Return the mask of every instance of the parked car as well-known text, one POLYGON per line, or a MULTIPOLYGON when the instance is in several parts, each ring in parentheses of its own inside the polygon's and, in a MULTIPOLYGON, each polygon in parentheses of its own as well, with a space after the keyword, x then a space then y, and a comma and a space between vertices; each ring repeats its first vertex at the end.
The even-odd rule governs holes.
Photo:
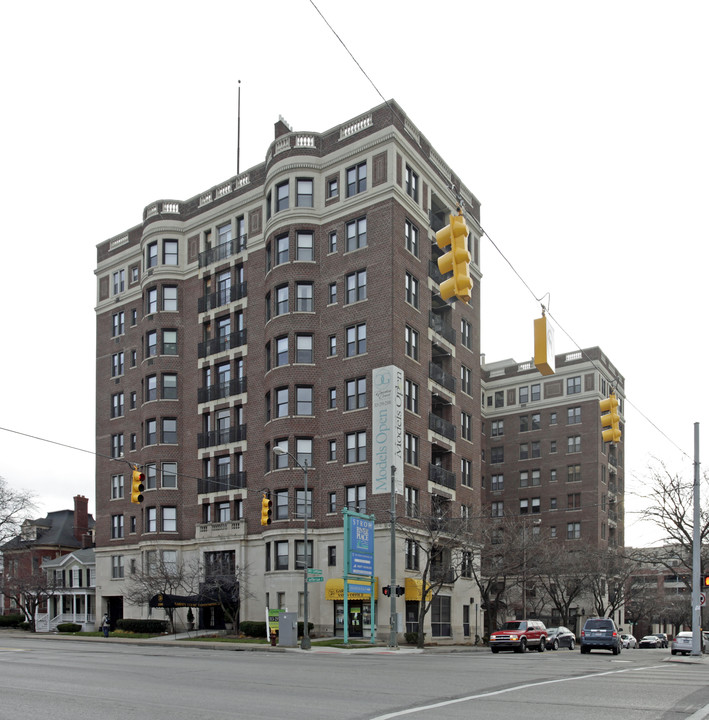
POLYGON ((669 647, 669 643, 668 636, 664 633, 653 633, 660 641, 660 647, 663 648, 667 648, 669 647))
POLYGON ((671 654, 674 655, 681 654, 688 655, 692 652, 693 638, 693 633, 690 631, 685 631, 678 633, 672 641, 671 646, 671 654))
POLYGON ((491 633, 489 641, 490 648, 493 653, 497 653, 501 650, 511 650, 522 653, 528 649, 535 647, 540 653, 546 649, 547 631, 543 622, 534 620, 506 621, 499 630, 491 633))
POLYGON ((621 639, 614 621, 610 618, 591 618, 587 619, 581 632, 580 643, 580 649, 581 653, 588 653, 593 649, 603 649, 612 651, 614 655, 620 654, 622 647, 621 639))
POLYGON ((557 627, 547 628, 548 636, 547 634, 546 649, 557 650, 562 647, 567 647, 571 650, 573 650, 575 646, 575 636, 573 632, 564 626, 557 627))
POLYGON ((639 646, 642 650, 642 648, 657 648, 661 647, 661 640, 655 635, 645 635, 640 641, 639 646))
POLYGON ((633 635, 625 634, 621 634, 621 644, 624 649, 628 649, 637 648, 638 644, 636 639, 633 635))

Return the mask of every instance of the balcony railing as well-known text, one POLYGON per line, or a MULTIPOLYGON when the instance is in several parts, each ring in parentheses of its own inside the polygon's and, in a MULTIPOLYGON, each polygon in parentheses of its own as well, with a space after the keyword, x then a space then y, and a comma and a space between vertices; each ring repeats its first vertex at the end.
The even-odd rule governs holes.
POLYGON ((429 377, 440 385, 454 393, 456 388, 456 379, 441 368, 440 366, 433 362, 429 362, 429 377))
POLYGON ((245 376, 241 378, 235 378, 225 382, 198 389, 198 402, 203 403, 221 399, 240 394, 245 393, 247 385, 245 376))
POLYGON ((434 331, 452 344, 455 344, 456 340, 456 331, 447 323, 443 319, 440 314, 429 311, 429 327, 434 330, 434 331))
POLYGON ((456 474, 439 466, 429 462, 429 479, 430 481, 454 490, 456 489, 456 474))
POLYGON ((246 248, 247 236, 245 235, 240 237, 218 245, 199 254, 198 262, 199 268, 205 267, 213 263, 230 257, 238 252, 242 251, 246 248))
POLYGON ((212 309, 217 308, 243 298, 247 296, 247 283, 243 282, 230 286, 229 288, 210 293, 198 299, 198 312, 205 312, 212 309))
POLYGON ((440 567, 432 566, 430 571, 431 575, 431 582, 440 582, 448 584, 455 582, 455 572, 453 568, 449 567, 440 567))
POLYGON ((247 330, 243 329, 224 336, 215 338, 199 343, 198 348, 198 357, 203 358, 207 356, 242 346, 246 344, 247 330))
POLYGON ((198 494, 203 494, 233 490, 246 488, 246 472, 238 472, 216 477, 203 478, 198 480, 198 494))
POLYGON ((197 536, 205 538, 212 537, 223 537, 244 536, 246 533, 246 523, 242 520, 232 520, 230 521, 203 523, 197 524, 197 536))
POLYGON ((430 412, 429 415, 429 429, 445 437, 450 440, 455 441, 456 437, 456 427, 451 423, 430 412))
POLYGON ((246 424, 234 426, 228 428, 215 430, 198 434, 198 449, 213 447, 219 445, 243 441, 246 441, 246 424))
POLYGON ((429 271, 428 273, 431 278, 440 285, 446 278, 439 270, 438 265, 436 260, 429 260, 429 271))

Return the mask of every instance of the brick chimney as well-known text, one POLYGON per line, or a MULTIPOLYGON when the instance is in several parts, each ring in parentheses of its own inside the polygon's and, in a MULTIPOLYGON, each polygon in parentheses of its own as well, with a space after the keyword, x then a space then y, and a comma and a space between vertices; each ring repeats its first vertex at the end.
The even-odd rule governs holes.
POLYGON ((88 533, 88 499, 80 495, 74 496, 74 511, 73 534, 77 541, 82 542, 84 535, 88 533))

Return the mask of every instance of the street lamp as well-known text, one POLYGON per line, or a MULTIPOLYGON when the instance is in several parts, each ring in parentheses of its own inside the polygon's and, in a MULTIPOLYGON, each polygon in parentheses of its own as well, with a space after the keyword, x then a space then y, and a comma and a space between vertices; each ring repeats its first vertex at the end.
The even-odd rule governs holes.
POLYGON ((303 615, 304 619, 303 636, 301 642, 301 650, 307 650, 311 649, 308 624, 309 609, 308 602, 308 464, 306 459, 303 465, 288 451, 281 447, 277 446, 272 449, 277 456, 287 455, 294 461, 297 466, 303 470, 304 476, 304 540, 303 563, 303 615))

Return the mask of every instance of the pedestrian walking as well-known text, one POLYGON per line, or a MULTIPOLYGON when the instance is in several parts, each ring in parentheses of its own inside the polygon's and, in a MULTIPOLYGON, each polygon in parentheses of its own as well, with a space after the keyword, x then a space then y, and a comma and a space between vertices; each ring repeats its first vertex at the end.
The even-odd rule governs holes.
POLYGON ((108 614, 106 613, 103 618, 101 625, 101 629, 103 630, 103 634, 105 638, 109 638, 110 623, 108 614))

